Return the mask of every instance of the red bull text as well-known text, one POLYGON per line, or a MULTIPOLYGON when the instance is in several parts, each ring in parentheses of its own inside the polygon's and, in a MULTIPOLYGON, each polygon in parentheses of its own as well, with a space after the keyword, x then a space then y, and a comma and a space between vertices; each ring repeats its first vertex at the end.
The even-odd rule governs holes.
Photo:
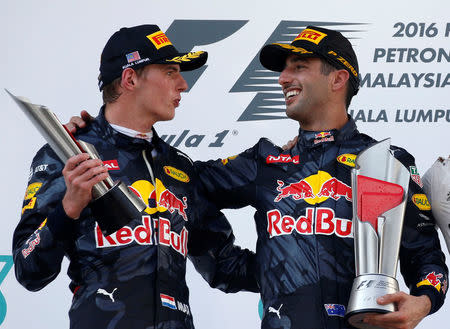
POLYGON ((301 216, 295 219, 291 216, 287 215, 282 216, 279 210, 274 209, 267 212, 267 219, 268 223, 267 230, 270 238, 283 235, 290 235, 295 231, 300 234, 305 235, 319 234, 326 235, 330 235, 334 234, 343 238, 353 238, 352 221, 348 219, 340 218, 336 217, 333 209, 321 207, 316 208, 308 207, 304 216, 301 216))
MULTIPOLYGON (((142 225, 138 225, 134 229, 128 226, 123 227, 111 235, 104 237, 100 228, 96 223, 95 234, 96 244, 97 248, 102 248, 124 246, 134 242, 140 245, 149 245, 158 244, 155 239, 150 216, 142 216, 142 225)), ((188 231, 184 226, 182 230, 179 234, 175 232, 171 231, 171 224, 169 220, 161 217, 158 219, 154 219, 153 221, 156 232, 158 232, 158 238, 159 244, 170 247, 185 257, 186 257, 187 253, 188 231)))

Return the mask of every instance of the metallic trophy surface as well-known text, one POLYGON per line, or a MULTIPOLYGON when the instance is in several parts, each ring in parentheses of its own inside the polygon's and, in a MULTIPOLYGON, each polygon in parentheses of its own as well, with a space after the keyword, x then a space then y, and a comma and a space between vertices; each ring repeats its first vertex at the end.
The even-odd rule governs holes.
POLYGON ((377 298, 386 294, 396 293, 399 289, 396 275, 405 208, 407 199, 410 176, 409 171, 390 152, 390 139, 386 139, 371 146, 359 154, 355 160, 356 165, 352 172, 352 185, 353 219, 355 251, 355 263, 356 277, 353 284, 345 318, 353 327, 367 329, 376 329, 377 327, 362 322, 365 315, 369 313, 376 313, 381 314, 395 311, 395 304, 380 305, 376 302, 377 298))
MULTIPOLYGON (((94 186, 92 190, 93 200, 90 205, 92 211, 104 235, 110 235, 128 223, 134 218, 141 218, 142 212, 147 207, 144 201, 135 194, 121 181, 113 182, 109 176, 108 178, 94 186)), ((15 96, 7 90, 6 91, 19 106, 42 135, 64 164, 72 156, 83 153, 88 153, 92 159, 98 159, 100 158, 94 146, 81 140, 76 140, 66 127, 60 123, 56 115, 43 105, 37 105, 30 102, 24 98, 15 96)))

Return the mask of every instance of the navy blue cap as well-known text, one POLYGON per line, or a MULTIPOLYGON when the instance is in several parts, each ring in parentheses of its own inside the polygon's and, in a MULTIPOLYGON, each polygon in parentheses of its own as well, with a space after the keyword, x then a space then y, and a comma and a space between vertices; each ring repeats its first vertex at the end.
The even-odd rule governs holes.
POLYGON ((160 29, 157 25, 142 25, 128 28, 125 27, 114 33, 106 44, 102 52, 100 66, 100 74, 98 78, 98 84, 100 91, 107 85, 117 78, 121 76, 123 70, 129 67, 137 69, 150 64, 180 64, 180 71, 188 71, 196 69, 204 65, 207 59, 207 53, 203 51, 184 53, 179 53, 164 33, 160 29))

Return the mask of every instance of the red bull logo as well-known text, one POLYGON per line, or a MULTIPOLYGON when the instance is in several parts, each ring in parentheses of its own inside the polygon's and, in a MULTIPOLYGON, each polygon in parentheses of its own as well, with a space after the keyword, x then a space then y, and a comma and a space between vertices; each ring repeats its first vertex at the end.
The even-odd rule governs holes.
POLYGON ((188 219, 186 212, 188 206, 186 197, 179 198, 164 186, 162 182, 158 179, 155 179, 156 188, 149 182, 145 180, 140 180, 133 183, 129 188, 145 202, 148 206, 145 210, 146 213, 151 214, 158 212, 162 212, 169 211, 172 215, 176 210, 178 214, 182 216, 186 222, 188 219))
POLYGON ((187 216, 185 210, 187 207, 187 203, 186 205, 187 198, 183 196, 182 201, 178 198, 171 192, 167 189, 166 190, 162 192, 159 198, 158 204, 163 207, 167 209, 170 213, 177 211, 179 215, 181 215, 186 222, 187 220, 187 216))
POLYGON ((316 139, 320 138, 324 138, 332 136, 330 132, 319 132, 321 133, 317 133, 315 136, 316 139))
POLYGON ((282 199, 291 196, 294 200, 298 200, 310 198, 314 198, 315 196, 312 188, 310 184, 305 180, 301 180, 297 182, 288 185, 284 187, 284 182, 277 179, 278 186, 276 190, 280 192, 278 195, 273 201, 278 202, 282 199))
POLYGON ((418 287, 424 285, 430 285, 434 286, 439 292, 441 289, 441 279, 443 278, 443 274, 439 273, 437 275, 434 271, 432 272, 427 274, 427 276, 420 282, 416 285, 418 287))
POLYGON ((318 144, 318 143, 334 141, 334 136, 329 132, 320 132, 315 135, 314 144, 318 144))
POLYGON ((298 234, 307 235, 317 234, 326 235, 330 235, 334 234, 342 238, 353 237, 352 226, 352 220, 335 217, 334 209, 321 207, 317 208, 307 208, 306 210, 305 215, 295 219, 291 216, 287 215, 282 216, 278 209, 274 209, 267 212, 267 217, 268 225, 267 230, 270 238, 271 238, 283 235, 291 235, 295 230, 298 234))
POLYGON ((320 197, 330 197, 337 201, 339 199, 344 196, 347 201, 352 201, 352 191, 351 187, 342 182, 336 178, 333 177, 325 182, 322 186, 317 196, 320 197))
POLYGON ((284 198, 291 197, 295 200, 303 200, 310 204, 315 204, 320 203, 330 198, 338 201, 342 196, 348 201, 352 201, 352 192, 351 187, 337 179, 326 172, 320 171, 317 174, 309 176, 304 179, 285 186, 284 182, 278 179, 277 182, 278 186, 276 190, 279 192, 273 201, 278 202, 284 198))
POLYGON ((270 164, 273 163, 290 163, 299 164, 299 155, 292 157, 289 155, 288 155, 281 154, 277 156, 269 155, 266 159, 266 163, 270 164))

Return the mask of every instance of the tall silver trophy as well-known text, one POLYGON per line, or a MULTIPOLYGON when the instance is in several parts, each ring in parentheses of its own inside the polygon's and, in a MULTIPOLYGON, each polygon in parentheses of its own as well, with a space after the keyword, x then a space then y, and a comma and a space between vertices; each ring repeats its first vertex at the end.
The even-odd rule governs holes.
POLYGON ((353 327, 367 329, 379 328, 363 322, 364 316, 369 313, 386 313, 395 311, 395 304, 380 305, 376 302, 377 298, 386 294, 394 293, 399 290, 396 278, 399 251, 410 177, 409 172, 390 152, 390 139, 386 139, 362 151, 355 160, 356 165, 352 172, 352 184, 353 218, 355 253, 355 265, 356 277, 353 284, 345 318, 353 327))
MULTIPOLYGON (((92 190, 93 200, 90 205, 96 219, 104 235, 110 235, 128 223, 135 218, 141 218, 143 210, 147 208, 144 201, 135 194, 121 181, 113 182, 109 176, 108 178, 95 185, 92 190)), ((7 89, 6 91, 20 107, 28 118, 39 131, 64 164, 72 156, 83 153, 88 153, 92 159, 98 159, 100 158, 94 146, 86 142, 76 139, 58 119, 55 114, 46 107, 42 105, 37 105, 30 102, 26 98, 14 96, 7 89)))

